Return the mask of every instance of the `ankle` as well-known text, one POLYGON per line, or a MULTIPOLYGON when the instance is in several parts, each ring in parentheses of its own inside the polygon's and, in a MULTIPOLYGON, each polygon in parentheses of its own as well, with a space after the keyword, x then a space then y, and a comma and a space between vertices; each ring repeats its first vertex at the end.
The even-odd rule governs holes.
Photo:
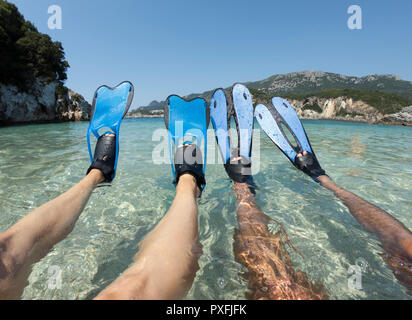
POLYGON ((249 185, 245 183, 234 182, 234 193, 239 203, 246 203, 250 204, 254 203, 254 195, 251 191, 249 185))
POLYGON ((194 195, 198 195, 200 191, 197 185, 197 184, 196 180, 194 176, 190 174, 183 174, 183 175, 179 177, 179 181, 176 188, 177 192, 190 192, 196 194, 194 195))
POLYGON ((98 169, 92 169, 87 176, 91 178, 92 179, 94 184, 96 185, 104 182, 105 180, 105 178, 102 172, 98 169))

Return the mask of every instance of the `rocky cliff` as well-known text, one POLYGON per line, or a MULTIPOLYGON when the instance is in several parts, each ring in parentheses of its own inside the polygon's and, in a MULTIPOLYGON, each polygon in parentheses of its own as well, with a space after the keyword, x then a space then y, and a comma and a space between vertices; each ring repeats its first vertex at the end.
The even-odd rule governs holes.
POLYGON ((388 115, 384 117, 379 121, 383 123, 394 124, 398 124, 412 126, 412 106, 410 106, 402 109, 401 111, 394 114, 388 115))
POLYGON ((302 100, 288 99, 288 100, 295 108, 300 118, 305 119, 314 119, 362 122, 374 124, 380 124, 378 123, 412 126, 412 106, 406 107, 396 113, 388 114, 381 112, 376 108, 368 104, 361 100, 356 100, 350 97, 343 96, 335 98, 321 98, 314 96, 302 100))
POLYGON ((12 85, 6 85, 0 84, 0 125, 5 125, 31 123, 58 122, 88 120, 90 115, 91 106, 82 96, 66 89, 62 90, 57 90, 60 84, 56 81, 48 82, 44 79, 36 79, 31 87, 28 91, 22 91, 12 85))
POLYGON ((56 108, 57 119, 60 121, 81 121, 90 120, 91 106, 80 94, 76 93, 71 90, 68 90, 67 94, 61 95, 57 95, 56 108))
POLYGON ((345 97, 330 98, 330 99, 315 97, 311 97, 304 100, 300 100, 288 99, 295 108, 299 116, 304 119, 318 119, 341 120, 347 120, 374 123, 378 122, 385 116, 375 108, 362 101, 355 101, 351 98, 345 97))

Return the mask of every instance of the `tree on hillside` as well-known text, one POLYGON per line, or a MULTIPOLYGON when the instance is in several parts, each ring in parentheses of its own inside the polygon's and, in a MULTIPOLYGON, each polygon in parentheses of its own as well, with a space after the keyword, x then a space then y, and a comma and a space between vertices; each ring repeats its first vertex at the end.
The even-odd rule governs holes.
POLYGON ((0 0, 0 83, 15 85, 22 89, 27 89, 36 77, 41 77, 45 78, 49 81, 56 81, 62 82, 68 78, 66 72, 69 65, 65 58, 64 50, 60 42, 53 42, 50 36, 38 32, 35 26, 30 22, 25 20, 15 5, 3 0, 0 0))

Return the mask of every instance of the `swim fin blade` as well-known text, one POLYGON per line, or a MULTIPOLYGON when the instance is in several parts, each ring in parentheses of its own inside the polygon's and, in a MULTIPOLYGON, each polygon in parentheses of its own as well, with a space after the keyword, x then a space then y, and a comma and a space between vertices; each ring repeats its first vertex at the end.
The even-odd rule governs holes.
POLYGON ((223 159, 224 164, 228 163, 232 157, 230 145, 229 128, 230 127, 229 120, 231 115, 231 111, 230 106, 227 102, 226 95, 223 89, 216 89, 214 93, 210 102, 210 113, 212 125, 214 129, 218 146, 223 159))
POLYGON ((201 150, 203 158, 203 174, 205 174, 207 154, 207 131, 210 119, 210 115, 209 108, 205 100, 201 98, 196 98, 192 100, 186 100, 176 95, 172 95, 167 98, 165 108, 165 124, 168 131, 169 147, 169 154, 171 162, 173 176, 174 182, 176 179, 176 175, 174 163, 174 156, 178 147, 185 144, 194 143, 200 148, 203 146, 203 150, 201 150))
POLYGON ((113 133, 116 137, 116 156, 112 178, 115 177, 117 165, 119 149, 119 133, 121 122, 128 111, 132 102, 134 94, 134 88, 131 82, 126 81, 113 88, 104 85, 98 88, 95 92, 92 107, 89 127, 87 133, 87 141, 89 154, 91 162, 93 162, 93 155, 90 140, 91 133, 98 139, 102 136, 108 133, 113 133), (108 131, 101 133, 98 131, 104 129, 108 131))
POLYGON ((247 87, 241 84, 235 84, 232 88, 233 111, 232 111, 236 124, 238 136, 238 146, 239 152, 238 156, 242 157, 247 160, 250 161, 252 149, 253 123, 254 125, 253 108, 253 103, 251 95, 247 87))

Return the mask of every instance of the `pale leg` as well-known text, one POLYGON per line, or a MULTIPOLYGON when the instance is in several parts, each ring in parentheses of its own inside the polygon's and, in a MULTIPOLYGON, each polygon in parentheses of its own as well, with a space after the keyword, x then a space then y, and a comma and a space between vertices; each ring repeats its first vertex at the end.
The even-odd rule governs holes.
POLYGON ((199 268, 198 259, 201 254, 201 246, 198 239, 198 210, 196 201, 198 192, 195 180, 191 175, 181 175, 177 186, 175 198, 170 209, 154 229, 141 242, 139 251, 135 257, 135 263, 130 267, 117 279, 99 294, 96 299, 160 299, 164 300, 184 298, 192 284, 196 273, 199 268))
POLYGON ((65 238, 73 229, 76 222, 84 208, 93 190, 97 184, 103 182, 104 178, 102 174, 99 170, 92 170, 81 182, 57 198, 43 205, 27 215, 6 231, 0 234, 0 299, 19 299, 26 284, 32 268, 32 265, 44 257, 53 246, 65 238))

